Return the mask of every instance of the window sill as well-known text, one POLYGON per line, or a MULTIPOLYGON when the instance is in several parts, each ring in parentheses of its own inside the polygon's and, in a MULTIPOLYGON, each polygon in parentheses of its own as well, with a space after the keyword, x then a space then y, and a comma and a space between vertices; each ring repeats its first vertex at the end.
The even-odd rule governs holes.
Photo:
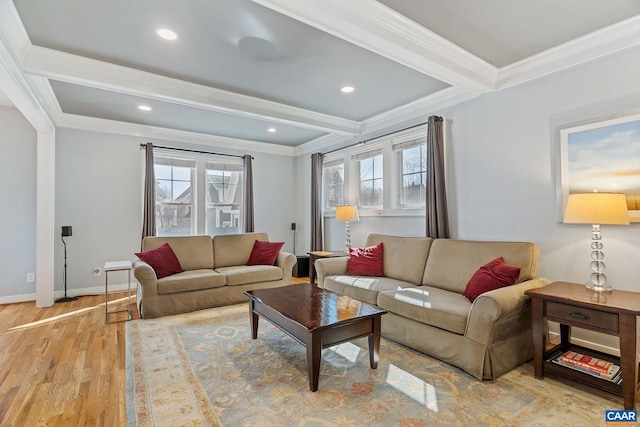
MULTIPOLYGON (((359 217, 424 217, 425 213, 424 208, 418 208, 416 209, 390 209, 386 210, 382 209, 378 210, 359 210, 359 217)), ((335 212, 325 212, 322 217, 329 218, 335 218, 335 212)))

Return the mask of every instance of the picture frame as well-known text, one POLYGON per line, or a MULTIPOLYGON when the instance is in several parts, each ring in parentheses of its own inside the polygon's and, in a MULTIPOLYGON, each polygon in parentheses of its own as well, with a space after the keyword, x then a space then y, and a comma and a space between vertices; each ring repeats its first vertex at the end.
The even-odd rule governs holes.
POLYGON ((569 194, 590 192, 594 191, 624 193, 627 198, 630 222, 640 223, 640 111, 636 110, 631 112, 623 113, 612 116, 602 117, 558 127, 557 136, 559 143, 559 164, 557 181, 559 206, 559 221, 562 222, 569 194))

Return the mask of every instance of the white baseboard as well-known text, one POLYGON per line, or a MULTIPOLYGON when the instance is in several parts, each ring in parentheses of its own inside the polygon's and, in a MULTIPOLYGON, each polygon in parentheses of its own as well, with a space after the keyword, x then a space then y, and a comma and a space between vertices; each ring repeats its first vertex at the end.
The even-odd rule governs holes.
MULTIPOLYGON (((619 349, 611 347, 580 339, 577 339, 572 337, 570 341, 574 344, 604 353, 614 355, 619 357, 620 353, 619 349)), ((560 334, 556 332, 549 331, 549 341, 560 343, 560 334)))
MULTIPOLYGON (((97 287, 92 287, 72 289, 67 289, 67 296, 71 297, 80 296, 104 294, 105 290, 104 286, 95 286, 97 287)), ((29 293, 31 294, 12 295, 10 296, 0 297, 0 304, 6 304, 23 302, 34 301, 36 300, 36 293, 29 293)), ((120 284, 109 284, 109 293, 115 292, 126 291, 128 286, 127 282, 120 284)), ((56 290, 54 293, 54 299, 56 299, 64 297, 64 290, 56 290)), ((131 282, 131 289, 133 293, 137 288, 137 282, 131 282)))

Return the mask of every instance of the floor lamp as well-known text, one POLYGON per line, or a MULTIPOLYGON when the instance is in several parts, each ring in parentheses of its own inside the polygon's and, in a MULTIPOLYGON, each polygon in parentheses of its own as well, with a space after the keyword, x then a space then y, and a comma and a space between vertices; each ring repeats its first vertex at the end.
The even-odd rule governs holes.
POLYGON ((67 297, 67 258, 66 243, 63 237, 68 237, 72 236, 72 226, 62 226, 62 231, 61 238, 63 243, 64 249, 64 268, 63 272, 64 290, 64 297, 55 301, 58 302, 65 302, 74 301, 78 299, 77 297, 67 297))
POLYGON ((351 205, 346 205, 344 206, 337 206, 335 219, 339 222, 345 222, 345 249, 344 253, 349 254, 351 246, 350 233, 350 228, 349 223, 352 221, 359 221, 359 216, 357 206, 351 205))

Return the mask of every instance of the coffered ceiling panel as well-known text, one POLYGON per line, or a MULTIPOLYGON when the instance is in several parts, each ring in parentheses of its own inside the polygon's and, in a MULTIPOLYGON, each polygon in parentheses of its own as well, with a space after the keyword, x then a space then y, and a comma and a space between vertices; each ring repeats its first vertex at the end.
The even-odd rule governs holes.
POLYGON ((536 78, 640 43, 640 2, 636 0, 597 1, 593 0, 542 0, 533 2, 506 0, 431 0, 427 2, 403 0, 60 0, 52 1, 2 0, 0 10, 0 90, 20 99, 15 104, 31 110, 25 117, 45 117, 40 121, 67 126, 77 123, 99 130, 119 122, 143 135, 149 129, 209 138, 245 142, 307 150, 393 127, 394 123, 418 122, 441 108, 536 78), (158 37, 157 29, 172 29, 178 37, 173 41, 158 37), (137 109, 140 103, 152 108, 149 112, 137 109), (352 86, 353 92, 342 93, 343 86, 352 86))

